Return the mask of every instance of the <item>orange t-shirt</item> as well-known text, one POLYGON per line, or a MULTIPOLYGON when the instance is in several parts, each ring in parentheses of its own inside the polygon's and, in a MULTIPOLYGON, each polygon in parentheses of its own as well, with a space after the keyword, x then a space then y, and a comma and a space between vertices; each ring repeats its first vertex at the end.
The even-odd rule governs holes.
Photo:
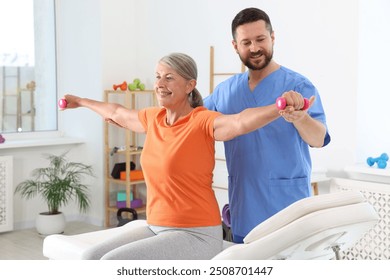
POLYGON ((141 163, 147 187, 147 220, 149 224, 158 226, 181 227, 194 227, 213 226, 222 224, 218 205, 212 187, 213 171, 215 164, 215 143, 213 135, 213 128, 214 120, 221 113, 210 111, 203 107, 197 107, 189 114, 171 126, 166 125, 166 108, 149 108, 140 110, 138 116, 146 131, 146 137, 141 158, 141 163))

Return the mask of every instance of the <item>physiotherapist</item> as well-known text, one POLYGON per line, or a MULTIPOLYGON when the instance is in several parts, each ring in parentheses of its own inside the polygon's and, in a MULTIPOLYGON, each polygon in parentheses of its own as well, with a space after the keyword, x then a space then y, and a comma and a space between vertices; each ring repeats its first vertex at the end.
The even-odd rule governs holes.
POLYGON ((319 94, 315 86, 304 76, 283 66, 276 63, 273 59, 273 51, 275 36, 269 17, 264 11, 256 8, 248 8, 239 12, 232 22, 233 48, 249 71, 237 74, 218 85, 212 94, 204 99, 204 106, 211 110, 217 111, 225 114, 234 114, 248 108, 270 105, 285 92, 294 91, 309 99, 315 99, 313 105, 307 110, 295 111, 290 114, 286 114, 267 125, 248 134, 242 135, 224 143, 227 168, 229 176, 228 181, 228 189, 232 236, 235 243, 242 243, 245 236, 257 225, 294 202, 312 194, 311 183, 311 176, 312 166, 309 147, 325 147, 330 141, 325 114, 319 94))

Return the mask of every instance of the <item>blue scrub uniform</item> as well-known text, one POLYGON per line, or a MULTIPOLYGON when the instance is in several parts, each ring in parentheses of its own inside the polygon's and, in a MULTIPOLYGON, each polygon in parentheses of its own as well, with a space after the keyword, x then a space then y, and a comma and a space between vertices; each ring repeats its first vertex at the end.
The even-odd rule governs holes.
MULTIPOLYGON (((295 201, 311 195, 311 160, 308 146, 302 139, 293 125, 282 118, 278 119, 262 128, 224 143, 227 166, 229 176, 228 180, 229 200, 233 240, 238 243, 257 225, 295 201)), ((317 90, 307 78, 282 66, 278 70, 272 73, 260 82, 252 92, 249 88, 248 81, 248 72, 238 74, 219 84, 213 93, 204 99, 205 107, 226 114, 238 113, 247 108, 270 105, 285 92, 291 90, 297 91, 307 98, 316 95, 316 101, 308 111, 311 116, 326 125, 326 120, 320 97, 317 90)), ((327 131, 325 138, 324 146, 329 143, 330 137, 327 131)))

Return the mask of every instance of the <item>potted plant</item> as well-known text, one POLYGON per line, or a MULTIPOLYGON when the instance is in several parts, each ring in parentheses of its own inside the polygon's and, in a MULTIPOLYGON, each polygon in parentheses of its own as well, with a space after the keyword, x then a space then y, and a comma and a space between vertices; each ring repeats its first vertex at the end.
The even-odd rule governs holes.
POLYGON ((45 156, 49 161, 49 167, 38 168, 34 169, 31 174, 33 178, 24 181, 18 184, 14 192, 19 194, 24 198, 29 199, 39 195, 44 200, 48 207, 48 211, 39 214, 36 221, 36 227, 38 232, 43 235, 47 235, 57 233, 63 233, 65 226, 65 218, 62 212, 60 212, 60 208, 67 205, 71 201, 75 200, 81 212, 86 212, 90 204, 88 188, 82 181, 84 176, 93 176, 92 166, 74 162, 69 162, 66 158, 67 151, 60 156, 49 154, 45 156))

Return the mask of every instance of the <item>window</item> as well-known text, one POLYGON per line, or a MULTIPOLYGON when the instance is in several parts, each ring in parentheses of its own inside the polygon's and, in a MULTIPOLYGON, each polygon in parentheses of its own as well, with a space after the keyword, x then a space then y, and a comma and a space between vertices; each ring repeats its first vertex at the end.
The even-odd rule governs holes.
POLYGON ((0 5, 0 84, 0 133, 16 133, 50 131, 57 130, 57 107, 56 103, 57 97, 56 64, 55 15, 55 0, 1 0, 0 5))

